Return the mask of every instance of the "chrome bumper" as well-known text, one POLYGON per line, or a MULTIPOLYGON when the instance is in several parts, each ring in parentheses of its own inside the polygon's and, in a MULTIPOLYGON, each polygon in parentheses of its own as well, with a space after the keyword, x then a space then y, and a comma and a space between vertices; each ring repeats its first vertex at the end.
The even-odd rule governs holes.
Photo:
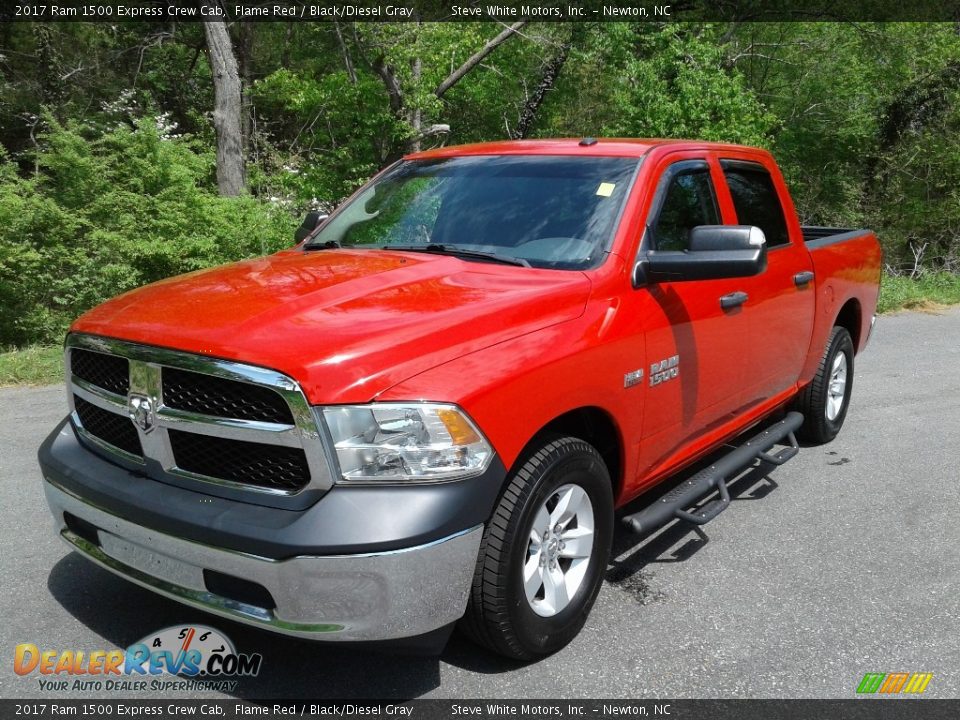
POLYGON ((868 330, 866 339, 863 344, 863 349, 865 349, 872 337, 875 326, 877 322, 877 316, 878 315, 874 314, 871 319, 870 324, 868 330))
POLYGON ((482 525, 427 544, 388 552, 337 556, 300 556, 279 560, 208 546, 144 528, 98 508, 44 478, 44 490, 60 536, 73 549, 113 573, 167 597, 220 616, 289 635, 332 641, 382 641, 419 636, 447 625, 463 616, 482 535, 482 525), (203 577, 206 569, 248 580, 266 588, 273 597, 275 609, 256 607, 209 592, 203 577), (64 521, 64 511, 96 527, 98 545, 70 530, 64 521))

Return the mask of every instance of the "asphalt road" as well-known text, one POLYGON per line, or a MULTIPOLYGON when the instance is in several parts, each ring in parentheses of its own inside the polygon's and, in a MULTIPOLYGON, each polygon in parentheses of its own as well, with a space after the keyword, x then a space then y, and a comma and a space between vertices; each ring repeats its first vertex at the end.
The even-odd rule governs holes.
POLYGON ((85 650, 122 648, 163 627, 186 622, 204 622, 227 632, 241 651, 264 654, 261 676, 242 682, 234 694, 239 698, 332 697, 557 698, 850 697, 865 672, 922 671, 935 673, 925 695, 960 698, 960 477, 956 456, 960 434, 960 310, 939 314, 905 314, 881 319, 869 348, 858 360, 852 404, 843 433, 829 446, 805 448, 795 460, 763 477, 757 472, 736 483, 733 506, 698 533, 676 524, 647 539, 617 532, 615 559, 590 621, 575 642, 551 658, 526 666, 501 660, 456 637, 440 658, 397 657, 282 638, 194 611, 128 584, 71 553, 54 535, 40 488, 35 449, 65 411, 62 387, 0 390, 0 548, 3 581, 0 587, 0 698, 69 697, 41 692, 35 676, 20 678, 12 672, 13 645, 29 641, 46 648, 85 650))

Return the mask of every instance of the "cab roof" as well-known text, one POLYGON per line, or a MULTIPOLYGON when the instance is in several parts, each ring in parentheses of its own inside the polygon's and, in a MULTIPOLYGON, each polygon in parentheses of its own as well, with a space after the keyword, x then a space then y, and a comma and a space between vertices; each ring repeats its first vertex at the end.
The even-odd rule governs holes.
POLYGON ((730 149, 757 150, 748 147, 724 143, 677 139, 583 138, 570 138, 526 140, 509 140, 451 146, 409 154, 405 159, 423 159, 478 155, 569 155, 625 157, 642 157, 655 147, 669 146, 678 150, 699 150, 730 149))

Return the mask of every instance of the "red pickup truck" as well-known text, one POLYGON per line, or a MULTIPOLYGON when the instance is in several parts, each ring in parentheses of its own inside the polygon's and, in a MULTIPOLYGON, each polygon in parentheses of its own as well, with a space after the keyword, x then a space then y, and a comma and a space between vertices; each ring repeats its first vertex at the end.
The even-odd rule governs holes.
POLYGON ((383 171, 328 218, 308 220, 295 247, 276 254, 159 282, 112 299, 76 320, 65 342, 69 413, 39 450, 44 489, 60 535, 74 550, 139 585, 209 612, 287 634, 324 640, 401 642, 441 648, 456 623, 481 644, 512 658, 532 659, 562 648, 583 626, 606 572, 616 517, 625 529, 644 533, 675 518, 703 524, 730 504, 726 481, 754 462, 783 463, 797 452, 797 438, 827 443, 839 432, 849 406, 855 356, 870 338, 879 287, 881 251, 871 231, 801 226, 781 174, 767 151, 692 141, 587 139, 484 143, 414 154, 383 171), (627 516, 621 507, 683 470, 684 481, 627 516))

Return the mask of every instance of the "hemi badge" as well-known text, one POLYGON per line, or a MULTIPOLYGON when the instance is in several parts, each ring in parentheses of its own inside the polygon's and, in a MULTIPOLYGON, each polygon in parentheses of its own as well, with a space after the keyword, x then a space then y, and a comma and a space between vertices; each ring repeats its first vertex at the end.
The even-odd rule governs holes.
POLYGON ((643 379, 644 373, 644 369, 640 369, 624 374, 624 388, 629 388, 640 383, 643 379))

